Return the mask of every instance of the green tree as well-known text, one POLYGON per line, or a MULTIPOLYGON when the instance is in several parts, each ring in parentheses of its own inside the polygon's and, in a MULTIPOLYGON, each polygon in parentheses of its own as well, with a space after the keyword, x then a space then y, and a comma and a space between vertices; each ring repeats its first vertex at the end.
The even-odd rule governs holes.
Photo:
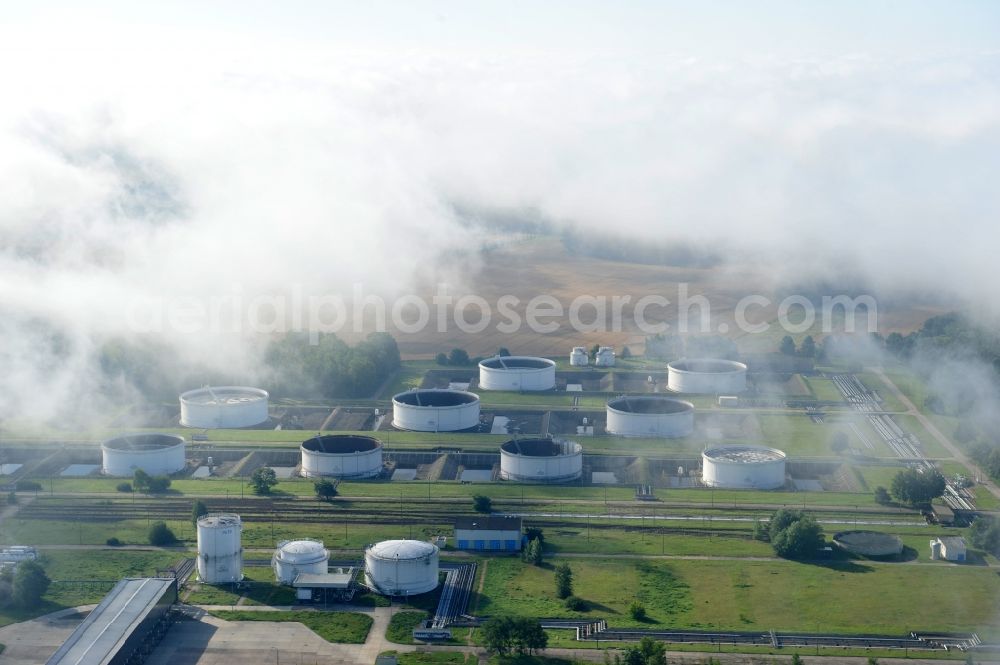
POLYGON ((642 652, 636 647, 631 646, 626 648, 622 660, 623 665, 645 665, 645 661, 642 652))
POLYGON ((632 358, 632 353, 628 346, 623 346, 622 350, 619 356, 623 360, 632 358))
POLYGON ((468 354, 464 349, 458 348, 453 348, 450 352, 448 357, 449 365, 458 366, 464 366, 470 364, 470 359, 468 354))
POLYGON ((11 600, 18 606, 22 608, 32 608, 37 606, 41 601, 51 582, 43 567, 37 561, 22 561, 16 568, 11 585, 11 600))
POLYGON ((937 469, 924 469, 922 472, 914 468, 907 468, 898 472, 892 481, 890 488, 892 496, 899 501, 911 505, 918 505, 928 503, 934 498, 941 496, 944 492, 946 483, 944 478, 937 469))
POLYGON ((815 357, 817 350, 815 342, 812 336, 806 336, 801 343, 798 353, 801 357, 811 358, 815 357))
POLYGON ((797 653, 793 653, 791 661, 791 665, 802 665, 802 661, 800 655, 797 653))
POLYGON ((791 336, 786 335, 781 340, 779 348, 780 353, 791 356, 796 354, 796 344, 791 336))
POLYGON ((208 507, 202 500, 195 500, 192 507, 191 520, 192 524, 196 524, 199 518, 208 514, 208 507))
POLYGON ((328 501, 337 496, 338 492, 336 484, 328 479, 322 479, 314 482, 314 489, 316 497, 320 500, 328 501))
POLYGON ((500 347, 500 348, 497 352, 497 356, 502 357, 506 357, 511 355, 511 353, 507 347, 500 347))
POLYGON ((489 651, 504 656, 509 654, 513 645, 513 629, 512 620, 508 617, 492 617, 485 622, 481 628, 481 635, 484 647, 489 651))
POLYGON ((804 517, 804 513, 800 511, 785 509, 779 509, 773 513, 769 521, 769 539, 773 542, 779 533, 804 517))
POLYGON ((481 495, 475 495, 473 498, 473 507, 476 512, 488 514, 492 512, 492 501, 489 496, 481 495))
POLYGON ((589 356, 592 360, 595 358, 600 349, 600 344, 596 343, 589 349, 589 356))
POLYGON ((539 567, 543 562, 543 546, 541 540, 529 540, 522 553, 522 559, 526 562, 539 567))
POLYGON ((563 599, 567 598, 573 594, 573 575, 571 567, 566 563, 562 563, 556 568, 555 577, 556 594, 558 598, 563 599))
POLYGON ((174 544, 177 540, 175 535, 165 522, 161 521, 157 521, 151 525, 148 534, 148 540, 151 545, 158 546, 166 546, 174 544))
POLYGON ((639 645, 639 649, 643 656, 644 665, 667 665, 666 652, 665 644, 647 636, 642 638, 639 645))
POLYGON ((148 473, 141 469, 136 469, 133 476, 133 481, 132 483, 136 491, 143 492, 149 491, 149 489, 151 478, 148 473))
POLYGON ((437 364, 443 366, 447 366, 449 363, 447 354, 443 353, 444 352, 440 352, 436 355, 435 360, 437 364))
POLYGON ((836 454, 841 454, 849 447, 849 440, 848 436, 844 431, 838 430, 831 435, 830 440, 830 449, 836 454))
POLYGON ((817 551, 824 544, 822 530, 818 523, 810 516, 803 516, 783 530, 779 531, 777 537, 772 537, 771 542, 776 554, 781 557, 791 559, 807 559, 815 556, 817 551))
POLYGON ((760 541, 766 541, 769 539, 769 535, 767 527, 762 522, 759 518, 755 518, 753 524, 752 535, 753 539, 760 541))
POLYGON ((266 495, 270 494, 272 489, 278 482, 276 474, 273 468, 264 466, 258 468, 251 474, 250 481, 254 493, 260 495, 266 495))
POLYGON ((580 612, 587 611, 588 607, 587 602, 583 599, 575 595, 571 595, 565 599, 564 605, 568 610, 580 612))
POLYGON ((540 543, 544 544, 544 534, 543 530, 539 527, 529 527, 525 529, 525 536, 528 541, 538 540, 540 543))
POLYGON ((633 620, 642 622, 647 620, 647 611, 644 605, 638 601, 633 601, 629 607, 629 614, 633 620))
POLYGON ((874 499, 878 505, 889 505, 892 501, 890 494, 886 488, 882 486, 877 486, 874 491, 874 499))
POLYGON ((997 555, 1000 554, 1000 521, 992 517, 984 516, 979 516, 970 524, 969 535, 970 541, 975 548, 997 555))

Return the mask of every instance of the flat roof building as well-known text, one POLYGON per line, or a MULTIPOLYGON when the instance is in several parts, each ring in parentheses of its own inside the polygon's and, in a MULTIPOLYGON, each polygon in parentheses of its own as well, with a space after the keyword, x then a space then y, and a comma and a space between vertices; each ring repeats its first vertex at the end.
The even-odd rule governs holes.
POLYGON ((133 661, 133 656, 154 646, 162 637, 168 626, 167 613, 178 598, 175 578, 125 578, 118 583, 47 661, 45 665, 125 665, 133 661))
POLYGON ((482 516, 462 516, 455 519, 455 539, 457 548, 462 549, 496 551, 520 551, 523 542, 522 527, 522 519, 518 517, 486 515, 482 516))

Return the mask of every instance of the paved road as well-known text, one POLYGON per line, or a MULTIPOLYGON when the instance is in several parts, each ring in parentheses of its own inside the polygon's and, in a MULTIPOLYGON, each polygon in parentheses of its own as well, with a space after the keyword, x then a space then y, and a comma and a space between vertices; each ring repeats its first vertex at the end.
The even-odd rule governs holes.
POLYGON ((981 484, 995 497, 1000 499, 1000 488, 962 450, 937 428, 935 424, 920 411, 916 406, 892 381, 880 367, 867 368, 877 375, 880 379, 907 409, 907 414, 915 417, 933 437, 959 461, 971 471, 975 471, 974 475, 983 478, 981 484))

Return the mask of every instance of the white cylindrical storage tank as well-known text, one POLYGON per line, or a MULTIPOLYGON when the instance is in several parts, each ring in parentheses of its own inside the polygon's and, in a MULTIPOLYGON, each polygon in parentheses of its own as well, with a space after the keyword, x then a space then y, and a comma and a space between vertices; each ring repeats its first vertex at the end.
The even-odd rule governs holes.
POLYGON ((570 441, 559 441, 546 438, 528 438, 507 441, 500 447, 500 477, 504 480, 535 482, 565 482, 578 479, 582 474, 583 455, 581 444, 570 441))
POLYGON ((378 476, 383 470, 383 443, 376 438, 362 435, 342 435, 334 434, 314 437, 303 442, 300 447, 301 457, 301 475, 306 477, 331 476, 342 478, 368 478, 378 476))
POLYGON ((102 443, 102 473, 113 476, 133 476, 136 470, 140 469, 151 475, 170 475, 185 468, 185 438, 176 435, 153 433, 144 433, 116 437, 102 443))
POLYGON ((606 433, 629 437, 659 437, 674 438, 687 436, 692 433, 694 425, 694 407, 692 403, 674 398, 652 395, 644 396, 624 396, 608 401, 606 408, 606 433))
POLYGON ((676 392, 694 394, 716 394, 735 395, 745 391, 747 367, 744 363, 721 359, 688 359, 668 363, 668 389, 676 392))
POLYGON ((221 387, 207 387, 188 391, 180 395, 180 422, 182 426, 196 428, 217 429, 250 427, 268 421, 268 396, 266 391, 251 387, 223 386, 221 387))
POLYGON ((605 346, 600 347, 595 357, 595 366, 610 367, 615 365, 615 353, 613 347, 605 346))
POLYGON ((570 366, 587 366, 589 363, 589 357, 585 348, 583 347, 574 347, 570 355, 570 366))
POLYGON ((299 539, 279 542, 276 550, 272 558, 272 566, 277 583, 291 585, 299 574, 324 574, 328 573, 329 552, 324 546, 323 542, 310 539, 299 539))
POLYGON ((438 586, 439 552, 438 547, 428 542, 409 540, 387 540, 368 547, 365 552, 365 579, 368 586, 382 595, 401 596, 419 595, 433 590, 438 586))
POLYGON ((556 362, 546 358, 521 356, 498 356, 484 360, 479 363, 479 388, 485 390, 528 391, 554 390, 556 362))
POLYGON ((436 432, 470 430, 478 427, 480 422, 480 400, 478 395, 467 391, 444 389, 420 389, 399 393, 393 397, 393 426, 399 429, 415 431, 436 432))
POLYGON ((242 526, 240 516, 233 514, 209 514, 197 519, 197 545, 198 549, 197 564, 198 580, 210 584, 221 584, 237 582, 242 578, 242 553, 241 538, 242 526))
POLYGON ((746 445, 731 445, 709 448, 702 453, 702 483, 711 487, 739 489, 774 489, 785 485, 785 468, 786 456, 784 452, 770 447, 746 445))

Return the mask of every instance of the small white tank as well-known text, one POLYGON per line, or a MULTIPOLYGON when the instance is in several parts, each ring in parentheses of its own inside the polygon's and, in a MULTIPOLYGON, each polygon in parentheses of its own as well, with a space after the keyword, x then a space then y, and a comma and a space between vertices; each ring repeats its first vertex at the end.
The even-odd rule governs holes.
POLYGON ((197 539, 198 553, 197 562, 198 580, 210 584, 221 584, 237 582, 242 578, 242 553, 241 538, 242 526, 240 516, 233 514, 210 514, 197 519, 197 539))
POLYGON ((589 363, 589 357, 585 348, 579 346, 573 348, 570 357, 570 365, 578 367, 587 366, 589 363))
POLYGON ((280 542, 272 558, 272 566, 278 583, 291 585, 299 574, 323 574, 328 573, 329 551, 324 548, 323 542, 309 539, 300 539, 280 542))
POLYGON ((601 367, 610 367, 614 366, 616 357, 615 354, 614 347, 606 346, 600 347, 595 357, 594 365, 601 367))

